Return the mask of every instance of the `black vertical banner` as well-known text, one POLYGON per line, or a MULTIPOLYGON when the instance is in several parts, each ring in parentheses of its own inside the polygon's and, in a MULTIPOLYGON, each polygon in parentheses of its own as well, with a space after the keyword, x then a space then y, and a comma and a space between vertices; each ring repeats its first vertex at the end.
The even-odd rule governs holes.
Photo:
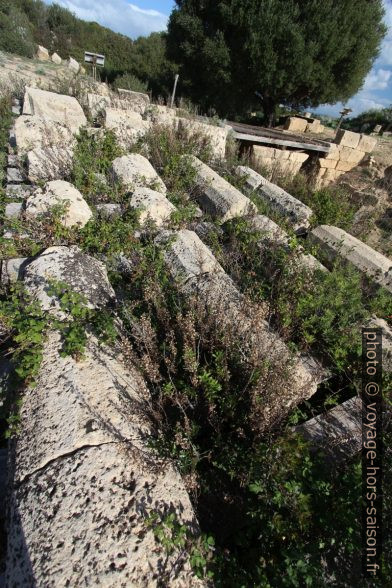
POLYGON ((381 578, 382 537, 382 400, 382 330, 373 328, 362 329, 362 401, 363 405, 362 422, 362 565, 363 575, 367 578, 381 578))

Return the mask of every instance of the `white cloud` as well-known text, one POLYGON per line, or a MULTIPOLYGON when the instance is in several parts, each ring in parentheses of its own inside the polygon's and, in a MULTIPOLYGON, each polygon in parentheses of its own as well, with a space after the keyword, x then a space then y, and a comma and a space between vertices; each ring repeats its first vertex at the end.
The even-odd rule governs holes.
POLYGON ((392 73, 391 71, 380 68, 381 69, 373 69, 368 75, 365 81, 363 88, 364 91, 373 90, 384 90, 388 87, 389 83, 392 73))
MULTIPOLYGON (((115 31, 126 35, 132 38, 149 34, 155 31, 164 31, 167 27, 168 16, 156 10, 147 9, 143 9, 135 4, 130 3, 125 0, 56 0, 56 3, 68 9, 81 19, 89 21, 94 21, 115 31)), ((50 3, 53 0, 45 0, 50 3)))

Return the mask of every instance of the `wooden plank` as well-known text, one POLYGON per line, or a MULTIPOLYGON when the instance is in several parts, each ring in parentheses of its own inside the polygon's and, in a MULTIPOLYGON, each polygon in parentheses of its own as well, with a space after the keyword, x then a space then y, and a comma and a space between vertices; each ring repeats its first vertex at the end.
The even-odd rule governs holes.
POLYGON ((283 146, 305 150, 317 151, 318 152, 329 153, 331 147, 318 144, 310 143, 304 143, 295 141, 291 141, 280 139, 274 139, 269 137, 265 137, 257 135, 252 135, 240 133, 234 131, 234 139, 255 143, 268 144, 283 146))

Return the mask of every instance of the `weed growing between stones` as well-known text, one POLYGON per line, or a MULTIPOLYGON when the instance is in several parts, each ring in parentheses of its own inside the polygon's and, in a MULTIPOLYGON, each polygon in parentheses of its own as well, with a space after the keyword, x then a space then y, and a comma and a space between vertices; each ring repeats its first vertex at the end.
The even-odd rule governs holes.
MULTIPOLYGON (((71 356, 77 360, 83 357, 89 332, 93 334, 103 343, 113 343, 116 337, 113 318, 109 311, 105 309, 96 310, 88 307, 84 296, 74 291, 65 282, 51 281, 47 292, 49 296, 54 296, 58 303, 62 318, 43 310, 38 302, 33 300, 20 283, 15 284, 6 293, 3 289, 0 293, 0 324, 2 353, 10 357, 18 380, 13 387, 16 391, 27 385, 34 388, 43 356, 43 349, 47 334, 51 330, 57 330, 62 336, 62 356, 71 356)), ((2 398, 2 407, 7 416, 9 427, 7 437, 17 432, 19 395, 2 398)))

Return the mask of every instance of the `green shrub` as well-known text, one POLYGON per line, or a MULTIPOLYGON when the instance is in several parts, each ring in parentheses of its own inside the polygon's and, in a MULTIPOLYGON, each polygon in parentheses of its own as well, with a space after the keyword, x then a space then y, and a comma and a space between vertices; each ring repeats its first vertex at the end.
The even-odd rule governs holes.
POLYGON ((125 73, 115 79, 112 86, 116 89, 124 89, 133 91, 137 92, 146 93, 148 90, 148 84, 139 79, 134 75, 130 73, 125 73))

